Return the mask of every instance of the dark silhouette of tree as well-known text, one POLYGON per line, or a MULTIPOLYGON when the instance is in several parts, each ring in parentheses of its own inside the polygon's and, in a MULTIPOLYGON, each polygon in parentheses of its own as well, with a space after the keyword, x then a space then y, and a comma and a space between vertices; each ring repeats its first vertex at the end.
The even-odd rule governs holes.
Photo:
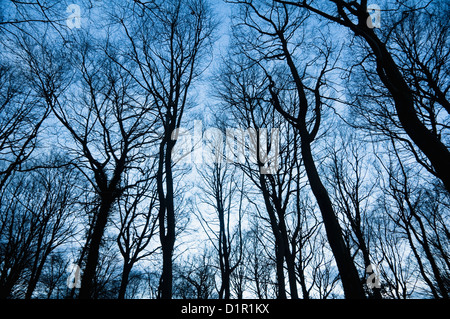
POLYGON ((291 293, 292 298, 298 298, 295 271, 295 256, 291 252, 287 221, 287 209, 289 201, 294 192, 293 185, 295 170, 292 170, 293 164, 297 159, 298 136, 294 130, 283 130, 280 135, 284 134, 282 145, 277 145, 279 136, 275 130, 279 130, 282 125, 281 118, 277 116, 267 103, 269 93, 267 89, 267 81, 261 71, 233 61, 225 68, 218 77, 221 86, 219 95, 233 119, 239 127, 248 127, 248 143, 245 144, 245 135, 241 139, 238 148, 246 151, 249 155, 243 163, 236 163, 254 183, 260 190, 263 196, 276 244, 277 272, 279 287, 280 298, 286 298, 284 272, 284 263, 286 262, 291 293), (265 130, 266 137, 261 130, 265 130))
MULTIPOLYGON (((27 83, 26 76, 19 65, 15 65, 6 61, 0 60, 0 161, 0 191, 4 187, 8 180, 25 162, 36 148, 38 141, 38 134, 40 131, 43 123, 49 114, 49 109, 36 93, 32 86, 27 83)), ((1 46, 7 51, 11 48, 1 46)))
POLYGON ((194 81, 203 71, 202 64, 207 51, 214 25, 208 4, 202 0, 187 0, 185 1, 155 1, 150 8, 147 3, 139 2, 139 7, 129 6, 135 21, 125 21, 122 16, 117 18, 118 22, 122 26, 128 46, 123 52, 123 56, 135 66, 138 72, 134 72, 117 60, 118 64, 131 74, 138 84, 149 96, 156 107, 159 129, 158 133, 160 139, 158 155, 157 175, 157 188, 159 204, 159 233, 163 255, 163 269, 160 285, 160 297, 169 300, 172 296, 172 276, 173 254, 176 236, 176 224, 174 196, 174 183, 172 153, 178 137, 174 134, 181 124, 183 115, 190 104, 190 89, 194 81))
POLYGON ((429 287, 434 298, 444 298, 448 299, 449 295, 446 280, 450 269, 448 255, 444 244, 448 239, 441 227, 446 227, 438 221, 443 219, 441 214, 445 214, 446 207, 438 207, 433 210, 429 210, 429 189, 414 177, 414 169, 407 166, 401 159, 394 142, 393 142, 389 161, 385 168, 388 174, 388 188, 385 193, 392 198, 394 210, 388 209, 387 211, 405 239, 406 239, 416 260, 421 276, 429 287), (429 221, 434 221, 430 224, 429 225, 429 221))
MULTIPOLYGON (((1 255, 0 286, 1 298, 18 297, 31 298, 39 280, 44 267, 49 257, 56 249, 64 244, 74 235, 75 225, 75 219, 73 211, 76 207, 76 197, 78 193, 76 186, 79 176, 72 166, 61 169, 43 169, 35 170, 31 173, 19 173, 5 188, 1 196, 1 204, 2 215, 0 228, 1 240, 1 255)), ((53 160, 49 159, 48 164, 53 160)))
MULTIPOLYGON (((332 197, 337 211, 342 214, 344 220, 342 223, 347 231, 350 243, 347 244, 350 246, 356 246, 355 255, 361 253, 363 261, 363 266, 364 272, 371 264, 379 264, 373 261, 370 250, 371 237, 370 234, 374 231, 371 227, 371 198, 377 185, 376 176, 371 177, 369 172, 373 171, 371 166, 370 161, 375 159, 370 157, 371 154, 358 139, 357 135, 345 135, 349 134, 341 131, 341 135, 337 138, 329 148, 329 156, 330 160, 325 175, 329 185, 329 189, 332 189, 332 197)), ((373 288, 373 292, 372 296, 375 298, 381 298, 381 292, 379 288, 373 288)))
POLYGON ((224 156, 223 137, 221 133, 217 136, 213 136, 210 143, 211 147, 206 149, 205 163, 201 164, 198 171, 204 185, 200 186, 202 193, 200 200, 201 204, 205 204, 214 210, 214 217, 209 217, 203 212, 199 218, 205 231, 212 234, 208 234, 214 247, 217 252, 221 280, 221 284, 219 290, 219 299, 231 299, 231 278, 234 272, 241 262, 243 251, 242 232, 243 206, 243 194, 238 192, 243 177, 232 164, 227 162, 224 156))
MULTIPOLYGON (((286 5, 278 5, 274 3, 265 5, 256 4, 252 1, 230 1, 241 5, 242 9, 241 18, 241 24, 251 31, 257 40, 244 42, 242 46, 243 50, 252 50, 256 56, 246 55, 260 65, 265 61, 273 61, 282 60, 288 69, 288 74, 293 87, 286 87, 286 77, 278 79, 266 67, 262 66, 269 81, 268 89, 270 90, 272 107, 283 116, 286 121, 298 131, 300 138, 300 146, 301 154, 311 189, 318 203, 330 245, 338 267, 346 298, 365 298, 364 291, 360 282, 358 273, 342 235, 342 231, 327 190, 324 186, 316 165, 311 147, 319 132, 324 101, 322 94, 326 80, 325 76, 333 68, 331 64, 332 50, 329 43, 324 42, 324 47, 320 48, 315 63, 319 61, 323 66, 315 77, 311 87, 305 85, 307 66, 302 70, 298 69, 294 54, 295 48, 291 43, 293 38, 306 16, 289 9, 286 5), (292 90, 296 95, 296 101, 283 100, 279 93, 285 90, 292 90)), ((242 38, 249 39, 250 34, 248 33, 242 38)))
POLYGON ((266 228, 261 225, 258 217, 254 215, 254 220, 249 230, 245 235, 245 242, 247 243, 244 256, 245 256, 243 265, 246 265, 246 272, 247 280, 252 284, 249 284, 248 291, 254 294, 259 299, 272 299, 279 296, 278 283, 273 278, 275 272, 276 274, 276 261, 270 256, 269 251, 272 250, 265 246, 269 244, 265 240, 264 235, 266 232, 266 228))
POLYGON ((400 1, 395 4, 395 8, 389 8, 395 13, 391 25, 381 28, 387 31, 380 35, 369 21, 370 17, 368 10, 368 2, 364 0, 358 1, 331 0, 320 5, 316 5, 308 1, 295 1, 273 0, 287 7, 293 7, 299 10, 304 9, 349 30, 356 36, 364 40, 368 51, 375 61, 376 65, 376 73, 387 90, 394 104, 396 115, 402 127, 410 139, 428 159, 435 175, 442 180, 447 190, 450 191, 450 153, 445 139, 442 141, 434 121, 440 107, 449 115, 448 100, 444 92, 448 92, 447 76, 444 65, 448 63, 448 50, 444 49, 448 46, 448 5, 437 1, 433 4, 430 2, 421 7, 420 1, 400 1), (427 32, 432 32, 433 36, 426 36, 427 32), (431 12, 427 12, 427 7, 431 7, 431 12))
POLYGON ((70 260, 66 259, 66 255, 64 251, 60 252, 55 252, 49 255, 47 262, 44 266, 41 273, 39 283, 40 290, 43 290, 42 295, 38 294, 37 298, 56 299, 62 299, 66 297, 67 285, 67 269, 70 264, 70 260))
MULTIPOLYGON (((83 172, 99 199, 99 204, 95 213, 80 293, 80 298, 91 298, 97 263, 99 249, 109 216, 114 204, 123 191, 121 184, 124 172, 140 168, 136 165, 142 158, 142 150, 153 140, 151 135, 154 119, 150 115, 152 108, 148 100, 138 101, 135 97, 138 93, 133 83, 132 77, 120 68, 105 55, 103 48, 94 48, 90 43, 80 38, 79 44, 74 44, 71 50, 72 71, 76 74, 77 81, 61 84, 64 80, 69 81, 67 66, 68 54, 58 42, 51 43, 52 49, 48 47, 49 43, 37 43, 27 40, 20 44, 24 55, 29 61, 29 72, 52 113, 65 129, 73 143, 68 149, 77 156, 76 167, 83 172), (46 61, 51 63, 52 68, 45 64, 46 61)), ((126 185, 127 189, 133 185, 126 185)))
POLYGON ((215 271, 212 258, 213 258, 212 254, 206 247, 205 250, 192 258, 193 259, 184 260, 176 264, 174 275, 175 279, 174 292, 174 296, 183 299, 209 299, 216 298, 214 293, 215 279, 215 271))
MULTIPOLYGON (((117 243, 121 254, 124 260, 123 266, 121 283, 118 296, 118 299, 124 299, 129 281, 129 277, 135 264, 139 261, 152 255, 158 248, 154 249, 147 249, 151 241, 156 234, 157 226, 157 214, 155 214, 157 201, 155 194, 156 185, 154 176, 146 180, 136 187, 131 190, 126 190, 118 204, 119 216, 120 221, 117 226, 119 230, 117 238, 117 243)), ((154 174, 153 168, 149 168, 150 174, 154 174)))
POLYGON ((449 3, 443 0, 400 0, 371 4, 367 1, 333 0, 126 0, 98 1, 0 0, 0 299, 140 299, 244 299, 417 298, 449 299, 450 286, 449 215, 450 202, 449 3), (198 120, 215 128, 197 130, 198 120))

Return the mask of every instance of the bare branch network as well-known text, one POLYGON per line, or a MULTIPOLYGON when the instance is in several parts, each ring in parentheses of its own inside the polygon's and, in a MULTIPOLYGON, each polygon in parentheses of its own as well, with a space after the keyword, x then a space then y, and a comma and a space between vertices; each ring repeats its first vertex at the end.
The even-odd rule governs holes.
POLYGON ((300 0, 122 0, 102 1, 0 0, 0 299, 412 299, 448 299, 450 290, 450 37, 450 3, 444 0, 322 1, 300 0))

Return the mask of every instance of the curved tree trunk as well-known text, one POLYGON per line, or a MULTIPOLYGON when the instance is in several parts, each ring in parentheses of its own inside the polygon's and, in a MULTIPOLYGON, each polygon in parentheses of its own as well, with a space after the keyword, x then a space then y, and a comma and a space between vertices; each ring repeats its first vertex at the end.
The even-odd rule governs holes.
POLYGON ((356 268, 354 264, 349 251, 343 239, 342 231, 335 213, 328 193, 321 181, 312 156, 310 144, 308 140, 303 137, 306 132, 303 130, 301 147, 302 155, 311 189, 318 203, 322 216, 329 244, 334 255, 341 279, 346 298, 353 299, 365 299, 365 294, 356 268))

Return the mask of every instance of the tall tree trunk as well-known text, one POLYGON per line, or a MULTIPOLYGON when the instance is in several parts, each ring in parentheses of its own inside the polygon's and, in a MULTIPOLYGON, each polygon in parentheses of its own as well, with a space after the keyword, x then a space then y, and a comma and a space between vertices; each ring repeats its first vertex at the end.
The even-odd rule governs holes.
MULTIPOLYGON (((309 293, 306 284, 306 280, 303 267, 299 265, 298 270, 299 276, 299 280, 302 292, 303 299, 308 300, 310 299, 309 293)), ((298 262, 301 263, 301 261, 298 262)), ((301 254, 300 257, 301 259, 301 254)))
POLYGON ((358 273, 348 249, 343 239, 342 231, 332 205, 329 195, 320 178, 312 156, 310 143, 306 127, 300 127, 302 159, 303 159, 310 186, 319 206, 326 231, 328 241, 336 261, 346 298, 353 299, 364 299, 365 295, 358 273))
POLYGON ((289 286, 292 299, 298 299, 297 283, 297 279, 295 269, 295 257, 290 250, 289 240, 287 230, 286 224, 284 219, 285 217, 284 211, 282 211, 280 203, 277 204, 279 220, 279 225, 281 237, 282 238, 284 255, 287 267, 288 275, 289 286))
POLYGON ((437 285, 441 294, 442 298, 449 299, 449 296, 447 288, 442 278, 441 273, 430 248, 428 241, 428 236, 423 223, 421 219, 417 214, 408 199, 408 204, 412 215, 417 221, 419 225, 420 230, 420 234, 417 234, 417 232, 411 224, 411 228, 414 234, 421 245, 429 262, 437 285))
MULTIPOLYGON (((287 299, 286 293, 285 282, 284 268, 285 250, 283 246, 282 238, 279 227, 274 208, 270 199, 270 195, 267 188, 265 177, 264 175, 260 174, 259 177, 264 200, 265 204, 269 217, 272 230, 275 240, 275 248, 276 270, 277 274, 278 294, 278 299, 287 299)), ((259 150, 259 143, 257 146, 259 150)))
POLYGON ((100 247, 104 232, 107 222, 110 211, 114 201, 112 194, 103 195, 97 218, 96 220, 89 247, 86 265, 83 274, 79 296, 80 299, 90 299, 93 297, 94 285, 94 281, 96 274, 96 270, 98 262, 99 252, 100 247))
MULTIPOLYGON (((92 225, 89 225, 88 231, 86 235, 86 241, 82 248, 78 261, 77 265, 81 265, 88 251, 89 247, 89 245, 92 235, 93 228, 92 225)), ((70 291, 69 295, 66 298, 73 299, 75 295, 76 289, 74 286, 70 291)), ((95 223, 95 219, 91 222, 95 223)))
MULTIPOLYGON (((27 289, 25 295, 25 299, 31 299, 32 294, 36 286, 37 282, 39 278, 38 270, 41 266, 39 260, 41 247, 43 239, 43 234, 44 233, 40 232, 38 238, 36 249, 35 256, 33 264, 31 271, 30 278, 27 289)), ((45 259, 45 251, 44 254, 43 258, 45 259)))
POLYGON ((175 241, 175 222, 173 181, 171 157, 172 152, 175 142, 171 140, 171 132, 166 132, 166 137, 160 147, 160 154, 157 181, 157 186, 160 205, 159 220, 161 245, 163 256, 163 268, 160 280, 159 293, 159 297, 162 299, 172 299, 173 265, 173 252, 175 241))
MULTIPOLYGON (((360 227, 358 225, 355 230, 355 234, 358 241, 358 246, 362 253, 365 267, 366 270, 371 264, 369 250, 367 246, 364 238, 361 231, 360 227)), ((381 288, 374 287, 372 290, 374 299, 382 299, 381 290, 381 288)))
POLYGON ((287 299, 285 284, 284 265, 284 254, 282 250, 278 245, 276 240, 275 247, 276 267, 278 295, 277 298, 280 299, 287 299))
POLYGON ((448 192, 450 192, 450 150, 420 121, 415 108, 413 94, 400 70, 386 46, 378 37, 373 29, 367 27, 367 20, 369 17, 367 10, 367 1, 362 1, 358 8, 353 13, 355 18, 359 21, 355 25, 347 15, 343 1, 330 1, 336 3, 336 8, 340 16, 336 17, 328 14, 305 3, 289 3, 299 7, 303 7, 330 20, 338 23, 350 29, 355 35, 360 36, 367 42, 376 58, 377 66, 377 72, 381 80, 393 97, 397 115, 405 132, 430 161, 435 171, 436 175, 443 183, 448 192))
POLYGON ((231 271, 230 267, 229 254, 228 239, 226 233, 225 218, 225 214, 223 205, 220 197, 220 193, 217 193, 216 196, 217 200, 217 204, 219 219, 219 256, 220 260, 221 280, 222 280, 221 287, 219 293, 219 299, 223 299, 227 300, 230 299, 230 279, 231 271))
POLYGON ((405 131, 411 139, 425 155, 429 160, 435 170, 437 177, 441 179, 448 192, 450 192, 450 151, 419 119, 415 108, 413 95, 398 67, 385 45, 376 35, 373 30, 367 29, 362 30, 357 27, 352 27, 353 31, 358 35, 362 36, 368 43, 376 57, 377 65, 377 72, 381 80, 393 97, 397 115, 405 131))
POLYGON ((297 278, 295 270, 295 258, 293 254, 289 251, 285 251, 285 256, 288 274, 289 285, 290 289, 291 297, 293 299, 298 299, 297 282, 297 278))
POLYGON ((124 262, 122 273, 121 284, 119 289, 118 298, 120 300, 126 299, 125 298, 126 291, 129 281, 129 275, 131 271, 132 267, 132 265, 129 260, 128 260, 124 262))
POLYGON ((35 269, 33 269, 33 273, 28 285, 25 297, 25 299, 31 299, 33 293, 36 287, 43 269, 46 260, 50 252, 48 248, 46 248, 41 259, 38 264, 34 265, 35 269))
MULTIPOLYGON (((272 102, 275 108, 284 117, 292 123, 299 131, 301 142, 301 151, 309 183, 320 209, 327 236, 328 241, 336 261, 346 298, 355 299, 365 299, 365 294, 356 268, 347 246, 343 240, 342 231, 332 205, 329 195, 320 178, 312 154, 311 147, 311 143, 314 136, 309 133, 307 128, 306 119, 308 108, 308 100, 306 95, 301 77, 296 67, 289 50, 287 41, 282 32, 278 32, 277 34, 281 43, 284 55, 294 81, 298 95, 300 107, 298 116, 295 118, 291 115, 287 114, 280 104, 277 93, 273 91, 273 82, 269 85, 269 89, 272 96, 272 102)), ((317 116, 314 128, 318 130, 321 117, 317 116)), ((320 103, 316 95, 316 105, 320 103)))

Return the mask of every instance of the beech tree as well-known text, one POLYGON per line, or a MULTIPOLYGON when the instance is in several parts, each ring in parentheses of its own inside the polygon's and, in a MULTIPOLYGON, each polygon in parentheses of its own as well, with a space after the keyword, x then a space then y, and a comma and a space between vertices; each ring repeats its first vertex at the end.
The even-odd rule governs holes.
POLYGON ((303 9, 343 27, 359 38, 363 39, 369 56, 374 60, 376 73, 387 90, 395 108, 395 113, 402 128, 411 140, 430 162, 431 170, 443 182, 448 192, 450 188, 450 153, 446 139, 442 139, 434 122, 440 109, 448 116, 449 108, 447 95, 448 89, 448 75, 445 70, 448 63, 448 19, 444 18, 448 15, 449 6, 440 1, 430 2, 424 5, 418 1, 398 1, 392 4, 386 1, 386 5, 393 13, 390 19, 383 19, 384 24, 380 32, 368 21, 372 19, 369 14, 368 1, 364 0, 358 1, 330 0, 319 6, 307 1, 294 1, 274 0, 284 6, 296 8, 300 11, 303 9), (426 36, 432 33, 438 36, 426 36))
POLYGON ((140 168, 136 164, 142 160, 142 151, 152 140, 151 134, 154 118, 150 114, 152 108, 147 99, 137 100, 135 87, 129 74, 121 70, 106 56, 104 48, 96 49, 85 39, 81 37, 79 43, 72 46, 70 52, 71 70, 63 66, 69 58, 69 52, 56 41, 52 43, 53 49, 48 48, 49 43, 37 43, 27 40, 20 43, 23 54, 29 62, 29 73, 55 118, 59 121, 73 142, 67 150, 77 157, 76 167, 83 172, 99 199, 99 204, 95 213, 80 293, 80 298, 91 298, 97 263, 99 249, 109 216, 114 204, 123 191, 121 183, 124 171, 140 168), (66 74, 71 71, 75 76, 75 81, 64 84, 64 89, 61 81, 70 81, 66 74), (52 68, 44 62, 51 61, 52 68))
POLYGON ((324 186, 316 165, 311 147, 319 132, 324 101, 322 92, 326 83, 326 74, 333 68, 332 61, 332 49, 326 41, 323 48, 319 48, 319 55, 323 66, 313 78, 311 87, 305 84, 305 74, 308 69, 306 65, 303 69, 299 69, 295 60, 295 51, 296 45, 292 43, 297 31, 307 16, 289 8, 285 3, 280 5, 275 3, 259 4, 252 1, 231 1, 242 6, 241 18, 241 25, 248 28, 245 39, 250 39, 250 34, 254 34, 255 41, 244 42, 242 46, 244 51, 247 45, 256 54, 256 58, 252 58, 247 49, 245 54, 257 63, 265 70, 269 83, 268 88, 270 92, 272 108, 281 114, 287 122, 299 132, 301 154, 311 189, 318 203, 330 245, 336 260, 345 294, 347 298, 366 298, 356 268, 350 254, 349 249, 343 239, 342 232, 328 192, 324 186), (277 79, 268 66, 264 66, 262 62, 282 60, 287 68, 292 87, 285 87, 285 78, 277 79), (284 101, 280 95, 281 90, 295 90, 296 100, 292 101, 284 101))
POLYGON ((207 299, 291 299, 370 298, 401 299, 420 298, 449 299, 450 290, 449 211, 450 168, 449 1, 388 0, 377 2, 341 0, 130 0, 96 1, 10 0, 0 2, 0 299, 67 298, 95 299, 182 298, 207 299))
MULTIPOLYGON (((27 84, 26 75, 21 71, 22 67, 1 59, 0 62, 0 133, 0 192, 14 172, 21 167, 30 156, 37 146, 38 142, 38 134, 41 130, 43 123, 49 114, 49 109, 35 93, 32 86, 27 84)), ((13 48, 4 47, 2 43, 2 46, 6 51, 13 48)))
POLYGON ((243 180, 236 168, 226 161, 224 157, 224 151, 222 137, 222 133, 217 136, 212 136, 211 147, 207 149, 207 163, 202 164, 203 167, 199 167, 199 174, 204 184, 201 188, 203 194, 200 199, 200 203, 212 208, 215 216, 212 218, 203 213, 199 218, 205 231, 206 231, 217 253, 221 280, 221 284, 219 290, 219 299, 231 299, 231 279, 234 272, 241 263, 243 252, 242 225, 243 213, 243 194, 238 192, 243 180), (232 256, 234 252, 237 256, 232 256))
POLYGON ((421 180, 414 176, 414 169, 401 160, 395 144, 393 143, 388 164, 384 166, 388 173, 387 188, 385 193, 388 197, 386 211, 398 228, 400 236, 406 240, 417 263, 418 272, 429 287, 434 298, 443 298, 448 299, 448 284, 449 262, 447 248, 445 243, 448 239, 445 233, 446 226, 440 222, 447 212, 447 208, 438 202, 429 207, 430 200, 434 202, 436 198, 433 192, 421 180))
MULTIPOLYGON (((158 247, 154 248, 148 247, 153 237, 156 237, 157 225, 157 214, 155 214, 157 201, 154 195, 155 185, 155 177, 143 181, 143 182, 132 190, 136 194, 132 194, 130 190, 126 190, 118 204, 119 216, 120 222, 117 226, 119 230, 117 238, 117 243, 121 254, 124 260, 123 265, 121 284, 119 290, 118 299, 124 299, 126 294, 129 278, 134 265, 139 261, 148 257, 155 253, 158 247)), ((153 174, 153 169, 149 168, 150 174, 153 174)))
POLYGON ((173 253, 176 237, 175 198, 172 152, 176 143, 177 136, 175 132, 182 124, 183 115, 191 104, 190 97, 191 87, 203 70, 203 64, 215 25, 208 4, 202 0, 187 0, 185 1, 157 1, 150 3, 138 2, 138 6, 131 5, 126 9, 126 14, 131 12, 133 19, 129 22, 119 15, 116 19, 121 26, 128 46, 122 50, 122 56, 132 63, 138 72, 135 73, 119 60, 115 60, 136 82, 146 93, 156 108, 157 114, 159 143, 157 172, 156 176, 159 207, 159 233, 163 257, 163 269, 160 285, 160 297, 169 300, 172 296, 172 283, 173 253))
POLYGON ((279 286, 279 298, 286 298, 284 272, 284 263, 288 268, 288 274, 292 298, 298 298, 295 271, 295 257, 291 251, 290 238, 288 234, 287 215, 289 201, 295 192, 293 181, 296 170, 291 169, 297 159, 298 136, 294 130, 282 130, 280 134, 285 135, 281 146, 276 132, 282 127, 282 121, 267 104, 268 96, 267 84, 262 72, 234 60, 224 70, 219 77, 221 88, 219 94, 224 103, 239 127, 249 127, 248 135, 238 139, 243 146, 238 145, 238 150, 243 149, 249 154, 243 163, 238 161, 235 165, 243 170, 246 174, 260 190, 263 197, 276 245, 277 271, 279 286), (244 142, 247 137, 249 142, 244 142))
MULTIPOLYGON (((324 173, 331 190, 331 196, 337 211, 343 220, 340 224, 345 225, 344 230, 347 234, 349 247, 355 246, 354 253, 355 256, 361 254, 363 263, 362 267, 365 271, 373 264, 379 264, 379 261, 374 261, 371 253, 372 239, 370 235, 375 230, 371 227, 372 221, 376 217, 373 212, 373 203, 370 198, 375 193, 378 182, 376 175, 371 176, 369 172, 373 171, 371 163, 375 158, 371 157, 371 153, 361 142, 355 134, 351 135, 347 132, 341 130, 341 133, 329 148, 329 155, 330 161, 324 173)), ((371 297, 381 298, 381 292, 379 288, 372 288, 373 293, 371 297)))
POLYGON ((36 170, 31 173, 20 173, 7 186, 1 194, 1 204, 2 215, 0 227, 1 241, 0 298, 22 297, 27 299, 31 298, 49 257, 59 247, 63 245, 74 235, 75 225, 75 217, 72 211, 76 208, 76 197, 78 193, 75 182, 79 176, 72 166, 61 169, 42 169, 36 170))

